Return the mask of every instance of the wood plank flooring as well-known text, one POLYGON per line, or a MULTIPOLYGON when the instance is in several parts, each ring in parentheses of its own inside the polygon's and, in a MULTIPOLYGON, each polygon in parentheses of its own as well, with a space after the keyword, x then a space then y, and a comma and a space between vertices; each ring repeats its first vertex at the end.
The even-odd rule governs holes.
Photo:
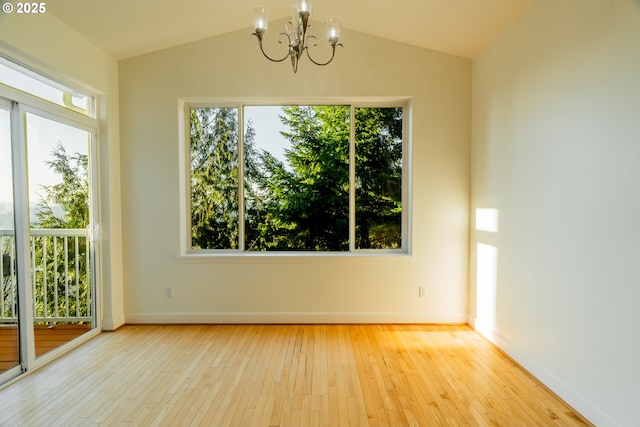
POLYGON ((481 336, 466 326, 392 325, 130 325, 112 333, 103 333, 47 366, 0 390, 0 425, 59 426, 373 426, 582 426, 590 424, 481 336))

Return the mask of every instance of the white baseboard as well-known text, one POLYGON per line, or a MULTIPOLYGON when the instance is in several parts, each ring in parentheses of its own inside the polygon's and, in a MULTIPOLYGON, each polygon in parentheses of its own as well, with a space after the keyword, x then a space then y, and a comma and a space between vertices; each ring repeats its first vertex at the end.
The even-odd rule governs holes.
MULTIPOLYGON (((598 426, 620 426, 615 421, 583 396, 542 365, 538 363, 535 359, 502 336, 497 331, 484 329, 479 327, 476 330, 497 346, 522 367, 535 377, 588 420, 598 426)), ((476 328, 476 321, 475 316, 469 315, 468 320, 468 324, 472 327, 476 328)))
POLYGON ((420 313, 358 312, 254 312, 236 312, 192 313, 130 313, 125 316, 125 323, 130 324, 299 324, 309 324, 316 323, 321 324, 394 323, 407 324, 411 323, 460 324, 467 324, 467 313, 431 314, 420 313))

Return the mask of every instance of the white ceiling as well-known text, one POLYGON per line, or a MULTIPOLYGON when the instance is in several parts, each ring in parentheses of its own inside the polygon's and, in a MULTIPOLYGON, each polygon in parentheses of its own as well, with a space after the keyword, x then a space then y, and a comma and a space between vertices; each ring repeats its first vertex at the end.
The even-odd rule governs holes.
MULTIPOLYGON (((249 35, 252 29, 249 9, 257 3, 271 8, 270 21, 290 16, 291 0, 49 0, 46 7, 49 12, 117 59, 124 59, 157 50, 245 28, 249 35)), ((523 13, 535 0, 316 0, 313 4, 312 20, 321 21, 332 15, 338 16, 344 21, 344 28, 472 59, 523 13)))

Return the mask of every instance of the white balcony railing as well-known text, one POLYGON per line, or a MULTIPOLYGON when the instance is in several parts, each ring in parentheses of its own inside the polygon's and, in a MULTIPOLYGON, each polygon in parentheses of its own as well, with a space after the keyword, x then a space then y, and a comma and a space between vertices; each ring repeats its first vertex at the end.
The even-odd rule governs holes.
MULTIPOLYGON (((30 229, 31 259, 31 283, 33 295, 33 303, 34 323, 41 324, 71 323, 90 322, 92 318, 93 302, 90 242, 88 231, 84 229, 30 229)), ((0 230, 0 269, 1 273, 0 292, 0 323, 15 323, 17 319, 17 280, 15 256, 15 240, 13 230, 0 230)))

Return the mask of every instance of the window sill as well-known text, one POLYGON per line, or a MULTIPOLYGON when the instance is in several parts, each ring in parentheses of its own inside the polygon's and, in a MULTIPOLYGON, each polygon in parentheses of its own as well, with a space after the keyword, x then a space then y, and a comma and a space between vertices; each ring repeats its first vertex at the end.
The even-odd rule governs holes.
POLYGON ((394 252, 362 253, 323 253, 289 252, 231 253, 208 252, 204 253, 190 253, 177 256, 177 260, 183 263, 236 263, 259 264, 286 263, 294 262, 315 263, 339 262, 354 263, 405 263, 409 264, 413 262, 414 256, 408 253, 394 252))

